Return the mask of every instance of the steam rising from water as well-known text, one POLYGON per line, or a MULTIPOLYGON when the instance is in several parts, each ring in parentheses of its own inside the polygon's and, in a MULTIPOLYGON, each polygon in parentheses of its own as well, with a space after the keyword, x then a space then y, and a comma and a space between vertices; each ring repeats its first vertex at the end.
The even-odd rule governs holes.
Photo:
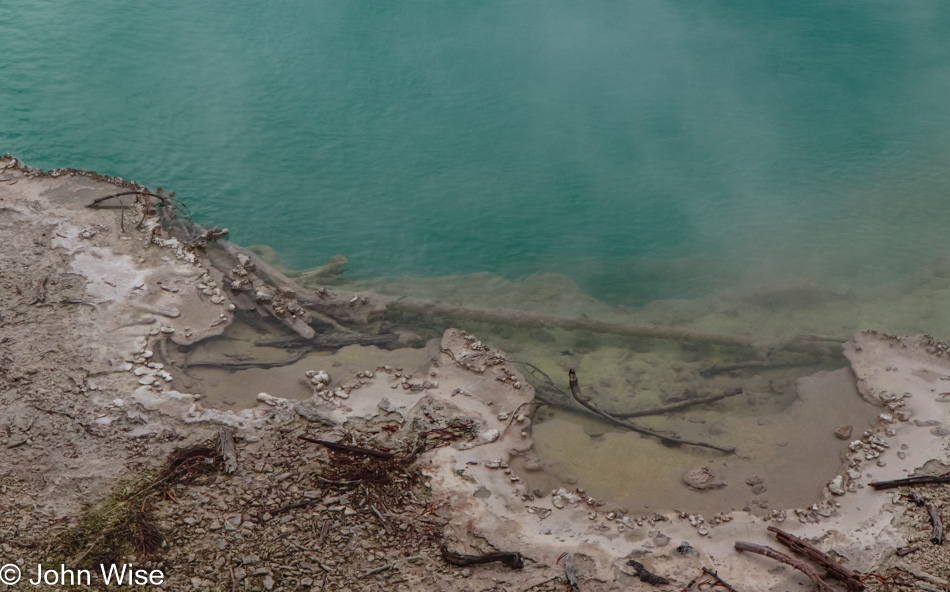
POLYGON ((0 76, 10 83, 0 90, 0 147, 40 165, 91 168, 177 189, 200 219, 230 227, 238 242, 272 244, 293 267, 309 267, 342 252, 356 277, 449 274, 487 270, 513 278, 544 271, 564 272, 601 300, 632 304, 797 276, 833 287, 890 284, 927 264, 950 226, 947 155, 950 151, 950 17, 938 0, 904 3, 799 2, 781 6, 757 3, 613 2, 588 7, 560 1, 432 6, 418 1, 382 6, 293 0, 276 6, 237 0, 224 12, 176 0, 148 6, 105 0, 79 4, 26 0, 0 16, 0 48, 11 58, 0 63, 0 76))

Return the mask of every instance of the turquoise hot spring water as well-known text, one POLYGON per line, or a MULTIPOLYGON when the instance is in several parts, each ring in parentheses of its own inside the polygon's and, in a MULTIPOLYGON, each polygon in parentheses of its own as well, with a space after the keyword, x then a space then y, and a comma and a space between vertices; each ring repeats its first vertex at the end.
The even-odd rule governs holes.
MULTIPOLYGON (((844 339, 859 328, 950 337, 950 5, 944 0, 885 1, 799 0, 793 2, 661 0, 454 2, 329 2, 322 0, 187 2, 23 0, 0 7, 0 149, 38 167, 91 169, 174 190, 197 221, 229 228, 236 243, 270 245, 286 267, 302 271, 341 253, 350 260, 340 288, 438 299, 452 306, 515 309, 554 316, 657 325, 699 333, 743 336, 765 345, 804 334, 844 339)), ((756 353, 664 340, 639 340, 539 328, 464 325, 510 355, 563 384, 571 367, 605 409, 647 408, 739 387, 745 394, 688 415, 638 420, 651 428, 738 447, 747 456, 715 468, 739 486, 750 474, 767 480, 774 508, 811 502, 838 464, 832 423, 865 420, 844 359, 815 359, 761 347, 756 353), (800 412, 809 391, 827 401, 813 417, 800 412)), ((734 495, 686 492, 681 476, 698 462, 720 463, 721 458, 676 450, 544 407, 532 416, 534 441, 546 471, 531 477, 533 488, 594 481, 599 493, 637 505, 661 499, 711 510, 746 503, 734 495)), ((253 405, 257 389, 295 397, 302 369, 288 366, 284 374, 210 373, 181 388, 203 388, 209 404, 237 408, 253 405)), ((212 343, 194 355, 245 355, 247 328, 233 327, 233 338, 212 343)), ((313 364, 358 364, 370 364, 376 353, 341 350, 313 364)), ((423 321, 420 338, 437 336, 440 327, 423 321)))
POLYGON ((950 216, 950 7, 938 0, 860 3, 822 0, 790 3, 651 1, 580 4, 572 2, 373 3, 306 1, 217 3, 23 0, 0 11, 0 148, 36 166, 86 168, 176 190, 197 220, 230 228, 235 242, 271 245, 289 268, 315 267, 339 252, 349 259, 346 278, 415 287, 425 278, 502 278, 515 282, 533 274, 561 274, 575 283, 579 295, 633 310, 657 303, 756 293, 764 286, 791 286, 788 302, 824 294, 857 301, 905 294, 927 283, 934 304, 924 315, 918 305, 865 314, 848 322, 906 331, 940 331, 950 216))

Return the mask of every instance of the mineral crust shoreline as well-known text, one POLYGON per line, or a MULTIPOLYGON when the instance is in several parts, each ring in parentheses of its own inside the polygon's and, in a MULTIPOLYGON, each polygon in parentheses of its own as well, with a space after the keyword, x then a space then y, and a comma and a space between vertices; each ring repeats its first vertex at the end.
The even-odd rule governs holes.
MULTIPOLYGON (((812 584, 803 574, 733 548, 736 540, 777 547, 765 527, 774 524, 845 560, 848 568, 866 575, 867 588, 948 589, 950 553, 929 541, 929 517, 900 491, 875 492, 868 482, 949 469, 946 441, 950 361, 947 345, 927 336, 899 337, 860 332, 844 347, 862 396, 882 409, 873 425, 855 426, 839 474, 813 506, 774 512, 764 520, 744 511, 702 516, 688 512, 624 513, 573 485, 555 493, 529 491, 508 463, 515 456, 532 454, 531 419, 523 415, 535 396, 532 388, 504 354, 461 330, 447 330, 427 368, 405 370, 376 364, 355 376, 332 378, 350 385, 341 394, 315 388, 312 400, 298 401, 262 395, 256 407, 237 412, 204 407, 200 393, 181 393, 168 387, 180 369, 160 363, 162 347, 192 344, 221 333, 236 317, 222 274, 202 252, 166 234, 152 201, 131 198, 87 209, 92 200, 121 191, 148 192, 136 183, 78 170, 39 171, 8 157, 0 159, 0 401, 0 564, 16 563, 26 577, 37 564, 50 563, 66 537, 78 537, 96 505, 123 494, 127 477, 159 469, 176 450, 217 439, 223 426, 233 430, 237 469, 170 486, 145 501, 164 542, 154 554, 131 551, 108 560, 163 570, 167 590, 569 590, 563 554, 568 552, 571 575, 583 591, 646 589, 629 560, 673 582, 663 589, 696 589, 707 568, 739 590, 787 590, 812 584), (401 454, 424 438, 443 438, 406 465, 394 465, 372 485, 365 476, 348 481, 332 471, 370 467, 366 458, 324 448, 313 441, 342 441, 401 454), (446 562, 442 547, 461 556, 517 551, 524 559, 521 570, 500 562, 460 566, 446 562), (896 549, 920 548, 901 557, 896 549)), ((919 487, 947 521, 948 496, 942 485, 919 487)), ((77 553, 62 560, 90 562, 90 553, 77 553)), ((93 536, 87 550, 102 543, 93 536)))

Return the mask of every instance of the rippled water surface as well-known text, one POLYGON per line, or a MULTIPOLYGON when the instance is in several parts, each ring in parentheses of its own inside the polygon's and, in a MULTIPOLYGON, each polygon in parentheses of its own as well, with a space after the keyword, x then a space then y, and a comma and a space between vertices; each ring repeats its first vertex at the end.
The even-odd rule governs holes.
POLYGON ((536 272, 561 272, 598 300, 630 305, 794 278, 836 290, 875 288, 928 275, 946 251, 950 214, 950 7, 940 0, 860 3, 822 0, 789 3, 653 1, 580 4, 571 2, 377 3, 303 1, 206 3, 24 0, 0 10, 0 148, 39 166, 89 168, 175 189, 199 220, 230 227, 237 242, 270 244, 290 267, 313 267, 339 252, 349 258, 350 277, 438 276, 485 271, 515 280, 536 272))
MULTIPOLYGON (((23 0, 0 8, 0 152, 11 152, 35 166, 87 168, 175 190, 199 221, 228 227, 237 243, 270 245, 288 268, 314 268, 339 252, 349 259, 346 288, 441 300, 449 307, 522 308, 539 315, 675 328, 678 332, 743 336, 749 347, 719 348, 707 340, 656 340, 518 326, 475 324, 471 317, 390 319, 407 343, 424 343, 450 324, 468 329, 520 362, 535 386, 564 389, 568 368, 576 369, 596 404, 616 412, 651 408, 742 387, 743 395, 673 416, 638 420, 651 427, 738 448, 743 458, 676 449, 548 408, 533 415, 535 441, 547 472, 531 480, 540 485, 604 479, 596 490, 635 505, 704 494, 684 491, 683 471, 705 462, 732 482, 728 495, 683 501, 733 507, 809 503, 831 476, 841 444, 832 434, 832 424, 851 422, 859 432, 867 416, 841 358, 780 351, 796 335, 830 344, 860 328, 950 336, 950 9, 945 0, 884 1, 802 0, 793 2, 654 0, 581 3, 558 0, 506 2, 329 2, 314 0, 227 3, 23 0), (743 488, 752 473, 770 487, 771 503, 743 488), (629 483, 639 480, 653 484, 633 495, 629 483)), ((181 389, 209 393, 209 404, 238 408, 253 405, 258 390, 301 397, 300 367, 274 372, 180 374, 181 389)), ((333 373, 396 355, 408 367, 427 350, 334 353, 333 373)), ((209 344, 210 358, 244 355, 255 335, 209 344)))

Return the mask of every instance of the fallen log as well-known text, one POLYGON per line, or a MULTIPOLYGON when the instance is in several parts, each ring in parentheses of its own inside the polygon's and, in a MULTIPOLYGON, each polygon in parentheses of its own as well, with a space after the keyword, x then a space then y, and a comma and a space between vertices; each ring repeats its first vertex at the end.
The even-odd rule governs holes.
POLYGON ((683 410, 691 407, 710 403, 741 394, 744 392, 742 388, 734 388, 719 394, 702 397, 692 398, 682 402, 653 408, 644 410, 618 413, 614 412, 610 414, 614 417, 625 419, 630 418, 659 415, 683 410))
POLYGON ((830 576, 843 582, 847 588, 853 592, 861 592, 865 589, 865 585, 858 575, 845 567, 828 555, 818 549, 808 542, 773 526, 769 526, 768 530, 776 534, 777 540, 782 544, 788 547, 794 552, 805 557, 818 564, 826 570, 830 576))
POLYGON ((940 476, 922 476, 905 478, 887 481, 873 482, 868 484, 875 490, 884 490, 909 485, 938 484, 945 484, 950 483, 950 475, 942 475, 940 476))
POLYGON ((309 352, 306 350, 302 350, 283 360, 266 362, 264 361, 216 361, 212 360, 206 361, 198 361, 194 362, 186 360, 183 366, 186 369, 190 367, 204 367, 221 368, 231 371, 251 369, 266 369, 287 366, 295 363, 300 360, 309 352))
POLYGON ((734 546, 737 550, 750 552, 762 555, 770 558, 790 566, 802 572, 813 581, 821 592, 835 592, 835 590, 820 577, 814 568, 803 562, 782 553, 770 547, 758 545, 742 541, 736 541, 734 546))
POLYGON ((715 365, 700 370, 699 375, 706 378, 729 372, 740 370, 770 370, 792 368, 816 365, 821 362, 820 358, 813 358, 809 360, 805 360, 782 362, 775 362, 755 360, 731 364, 719 365, 715 365))
POLYGON ((393 298, 385 302, 387 309, 467 321, 507 326, 528 327, 539 327, 633 337, 666 339, 689 343, 701 343, 752 348, 758 350, 765 349, 794 351, 829 357, 840 357, 841 344, 848 340, 843 338, 832 341, 823 340, 819 341, 804 336, 782 341, 756 339, 744 336, 704 333, 656 325, 642 325, 603 321, 582 317, 573 319, 540 315, 523 311, 499 309, 487 310, 448 306, 436 301, 428 301, 410 298, 393 298))
POLYGON ((669 436, 638 426, 630 422, 619 419, 603 411, 581 398, 580 389, 575 371, 570 368, 569 373, 569 383, 572 396, 577 403, 615 425, 641 434, 659 439, 663 444, 676 446, 687 445, 712 449, 728 454, 736 454, 736 449, 732 447, 727 448, 703 442, 686 440, 677 437, 669 436))
POLYGON ((270 340, 255 342, 254 346, 263 347, 286 348, 296 349, 304 348, 310 351, 331 351, 353 345, 382 347, 395 343, 399 338, 399 334, 391 333, 374 335, 355 333, 316 334, 312 339, 306 339, 299 336, 293 336, 270 340))

